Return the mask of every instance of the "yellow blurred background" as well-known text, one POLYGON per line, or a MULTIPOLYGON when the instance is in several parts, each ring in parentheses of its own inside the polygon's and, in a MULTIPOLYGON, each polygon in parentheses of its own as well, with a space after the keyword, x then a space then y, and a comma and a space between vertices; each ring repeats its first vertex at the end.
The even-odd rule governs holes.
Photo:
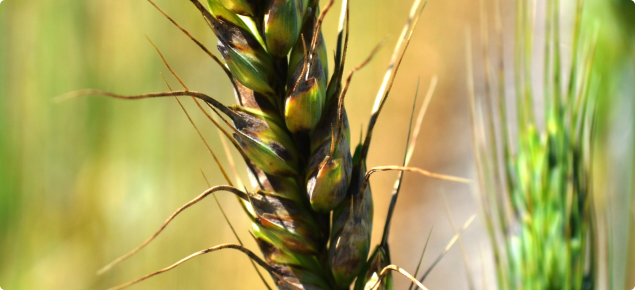
MULTIPOLYGON (((235 103, 229 82, 217 65, 145 0, 5 0, 0 3, 0 287, 5 290, 32 289, 102 289, 128 281, 164 267, 196 251, 221 243, 237 243, 212 198, 185 211, 147 248, 101 277, 94 273, 110 261, 140 244, 177 208, 207 188, 200 171, 204 171, 212 184, 226 184, 209 153, 173 98, 127 101, 92 96, 55 103, 52 98, 78 89, 93 88, 123 94, 136 94, 168 90, 160 75, 165 75, 173 87, 178 87, 145 37, 151 38, 190 89, 204 92, 227 104, 235 103)), ((412 165, 436 172, 474 178, 465 75, 465 28, 479 29, 479 1, 429 1, 422 16, 388 102, 377 126, 368 166, 397 165, 402 160, 417 81, 421 81, 418 109, 433 75, 440 77, 437 90, 426 117, 412 165)), ((444 207, 444 195, 456 222, 459 226, 479 210, 469 187, 406 174, 391 233, 392 261, 412 273, 431 228, 435 227, 421 268, 426 269, 441 252, 454 233, 444 207)), ((385 45, 370 65, 356 75, 346 101, 354 144, 359 141, 358 132, 365 125, 396 40, 406 20, 411 1, 352 0, 351 5, 351 38, 348 62, 350 67, 361 62, 378 42, 385 38, 385 45)), ((231 250, 211 253, 188 262, 175 269, 129 289, 264 289, 245 255, 231 250)), ((477 290, 494 287, 488 240, 478 218, 462 237, 467 256, 463 257, 459 245, 455 246, 425 281, 429 289, 468 289, 464 257, 477 290)), ((158 4, 214 52, 216 39, 196 9, 187 1, 155 0, 158 4)), ((373 240, 378 242, 396 173, 379 173, 372 180, 376 211, 373 240)), ((249 234, 249 222, 233 195, 219 193, 218 198, 247 248, 258 251, 249 234)), ((188 110, 217 154, 225 156, 214 126, 184 98, 188 110)), ((338 11, 326 17, 324 31, 328 47, 334 48, 338 11)), ((634 138, 630 132, 630 140, 616 141, 629 157, 634 138)), ((395 288, 403 289, 410 283, 397 276, 395 288)), ((632 115, 635 104, 621 114, 632 115)), ((239 165, 240 174, 246 181, 246 171, 239 165)), ((628 222, 620 231, 628 233, 628 222)), ((504 9, 510 17, 514 8, 504 9)), ((629 170, 626 179, 634 177, 629 170)))

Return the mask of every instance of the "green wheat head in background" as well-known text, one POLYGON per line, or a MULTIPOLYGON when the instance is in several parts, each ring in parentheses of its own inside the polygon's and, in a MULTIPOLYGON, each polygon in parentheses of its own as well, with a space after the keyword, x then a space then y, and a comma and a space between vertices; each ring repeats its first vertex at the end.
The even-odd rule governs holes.
MULTIPOLYGON (((483 92, 471 97, 475 151, 479 175, 481 204, 494 255, 499 289, 596 289, 596 229, 594 223, 591 164, 593 152, 592 144, 594 105, 599 79, 593 72, 596 36, 591 32, 582 30, 583 0, 574 1, 573 27, 571 36, 561 35, 561 1, 545 1, 546 11, 544 27, 544 62, 533 56, 536 21, 534 1, 518 0, 516 4, 516 22, 513 66, 509 66, 503 56, 502 3, 498 3, 495 30, 498 37, 498 59, 493 61, 488 57, 490 53, 488 27, 483 24, 482 39, 484 44, 482 48, 485 80, 483 92), (563 39, 572 39, 570 66, 565 67, 560 46, 563 39), (536 62, 542 64, 541 88, 536 86, 531 74, 536 62), (507 99, 506 71, 513 67, 513 97, 507 99), (535 112, 537 100, 544 100, 544 107, 535 112)), ((469 77, 468 85, 474 93, 473 77, 469 77)), ((472 52, 469 46, 469 60, 472 52)))

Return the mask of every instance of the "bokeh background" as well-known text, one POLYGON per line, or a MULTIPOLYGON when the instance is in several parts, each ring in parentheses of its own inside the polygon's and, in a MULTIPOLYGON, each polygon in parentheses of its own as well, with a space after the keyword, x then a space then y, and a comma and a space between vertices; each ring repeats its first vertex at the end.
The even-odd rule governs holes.
MULTIPOLYGON (((94 275, 99 268, 134 247, 151 235, 171 212, 207 188, 200 171, 204 171, 212 184, 225 184, 205 147, 174 99, 127 101, 90 96, 57 103, 52 98, 82 88, 94 88, 124 94, 134 94, 167 90, 161 72, 177 87, 145 36, 152 40, 191 89, 204 92, 227 104, 234 103, 231 86, 216 64, 147 2, 142 0, 5 0, 0 3, 0 287, 5 290, 28 289, 101 289, 123 283, 168 265, 193 252, 221 243, 237 242, 212 198, 183 212, 150 246, 103 276, 94 275)), ((439 79, 437 90, 426 117, 412 164, 436 172, 474 178, 466 86, 465 29, 479 30, 479 1, 429 1, 419 23, 390 98, 379 121, 370 155, 369 166, 399 164, 403 158, 409 117, 419 79, 421 97, 435 74, 439 79)), ((633 45, 635 6, 630 0, 589 0, 588 27, 600 23, 598 69, 606 81, 601 91, 598 142, 601 159, 598 169, 601 212, 613 226, 609 235, 614 271, 606 276, 623 289, 635 286, 635 252, 631 245, 635 242, 632 199, 635 87, 633 45)), ((425 270, 441 252, 455 232, 443 204, 447 202, 452 217, 459 226, 479 210, 469 187, 406 174, 391 236, 393 262, 412 272, 432 228, 432 235, 422 266, 425 270)), ((363 60, 375 44, 386 38, 384 47, 369 66, 357 74, 346 101, 354 142, 360 141, 357 133, 366 123, 395 41, 406 19, 412 1, 351 0, 351 38, 348 64, 352 67, 363 60)), ((220 251, 203 256, 129 289, 264 289, 247 258, 236 251, 220 251)), ((425 281, 429 289, 468 289, 471 280, 475 289, 492 289, 494 284, 488 241, 478 218, 460 240, 425 281)), ((155 0, 159 5, 213 51, 215 38, 199 14, 188 1, 155 0)), ((379 173, 372 180, 376 208, 373 240, 378 241, 396 173, 379 173)), ((220 193, 219 200, 246 246, 257 249, 248 232, 250 223, 233 196, 220 193)), ((216 153, 225 156, 216 129, 186 98, 186 107, 216 153)), ((328 47, 334 47, 337 12, 327 16, 324 31, 328 47)), ((513 31, 513 1, 504 1, 505 32, 513 31)), ((410 283, 397 276, 396 287, 401 290, 410 283)), ((484 3, 487 12, 494 12, 492 3, 484 3)), ((246 180, 245 169, 238 165, 241 176, 246 180)))

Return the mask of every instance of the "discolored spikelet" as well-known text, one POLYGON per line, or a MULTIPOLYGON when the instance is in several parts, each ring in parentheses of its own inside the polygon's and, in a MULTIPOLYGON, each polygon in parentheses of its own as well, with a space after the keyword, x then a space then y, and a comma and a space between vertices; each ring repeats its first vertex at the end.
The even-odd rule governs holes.
MULTIPOLYGON (((286 244, 282 242, 282 237, 294 234, 283 232, 292 228, 278 228, 276 232, 256 224, 254 234, 257 242, 267 262, 275 268, 280 270, 281 279, 273 274, 272 278, 278 282, 279 289, 330 289, 326 273, 321 262, 317 258, 314 252, 297 249, 293 244, 286 244)), ((267 174, 255 167, 257 176, 251 175, 252 184, 255 188, 277 193, 279 195, 294 201, 290 206, 306 205, 306 200, 296 182, 291 178, 279 177, 267 174)), ((303 206, 304 211, 301 220, 307 220, 302 231, 312 231, 307 235, 314 236, 320 247, 324 247, 328 232, 328 216, 313 214, 303 206)))
POLYGON ((373 217, 373 204, 371 191, 369 185, 362 193, 362 184, 364 180, 365 167, 359 155, 361 154, 361 145, 356 149, 355 158, 355 163, 352 175, 354 177, 349 188, 349 196, 333 214, 333 226, 330 240, 329 255, 329 262, 335 281, 338 286, 343 287, 350 285, 357 276, 364 265, 370 249, 370 241, 372 229, 373 217))
MULTIPOLYGON (((307 185, 307 192, 312 209, 318 212, 328 212, 335 209, 343 201, 346 196, 352 169, 350 165, 350 160, 347 160, 346 156, 339 156, 335 155, 334 157, 326 156, 324 160, 315 166, 315 170, 308 176, 307 185)), ((340 148, 348 148, 346 142, 341 142, 340 148)), ((312 158, 312 165, 320 160, 317 158, 312 158)), ((317 154, 312 157, 318 157, 321 155, 317 154)), ((340 152, 345 149, 339 149, 340 152)), ((326 147, 324 150, 328 150, 326 147)))
POLYGON ((320 212, 326 212, 334 210, 343 201, 347 194, 352 175, 353 162, 349 146, 348 140, 346 136, 349 131, 347 120, 344 120, 343 128, 344 134, 337 143, 337 147, 333 147, 334 138, 327 129, 337 126, 336 122, 330 122, 327 120, 335 120, 331 116, 336 115, 333 107, 330 113, 325 115, 324 122, 319 125, 313 137, 311 147, 319 144, 316 148, 312 148, 312 152, 307 169, 307 194, 313 210, 320 212))
POLYGON ((297 67, 292 76, 296 81, 290 87, 289 92, 286 98, 284 115, 287 128, 292 132, 296 134, 308 134, 315 129, 322 116, 322 112, 325 100, 326 84, 324 73, 320 62, 313 62, 311 65, 307 64, 297 67), (305 67, 310 67, 308 74, 302 75, 305 67))
POLYGON ((272 192, 256 191, 250 198, 250 202, 255 210, 257 217, 256 222, 263 230, 264 235, 268 237, 269 241, 280 248, 284 248, 294 253, 308 255, 314 255, 319 253, 325 240, 317 224, 313 218, 312 213, 298 206, 298 204, 292 200, 281 197, 272 192))
POLYGON ((298 161, 299 155, 290 136, 286 132, 286 130, 273 119, 266 116, 257 111, 234 106, 234 110, 243 121, 241 125, 236 126, 235 138, 251 161, 264 171, 271 174, 278 175, 291 176, 297 174, 298 170, 298 161))
POLYGON ((211 13, 213 17, 209 19, 213 29, 218 39, 218 48, 227 64, 234 77, 243 85, 257 92, 269 95, 275 94, 274 89, 275 85, 279 80, 275 72, 272 56, 267 53, 262 44, 262 40, 251 32, 250 28, 244 20, 215 1, 210 0, 211 13))

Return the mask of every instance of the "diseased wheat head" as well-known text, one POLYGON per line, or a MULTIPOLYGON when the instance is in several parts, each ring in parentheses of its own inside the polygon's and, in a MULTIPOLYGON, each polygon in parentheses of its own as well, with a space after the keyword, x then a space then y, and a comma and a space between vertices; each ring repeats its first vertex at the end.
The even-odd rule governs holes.
MULTIPOLYGON (((560 0, 540 2, 546 6, 544 60, 543 67, 537 66, 532 56, 534 32, 536 25, 536 1, 520 0, 516 2, 515 56, 513 65, 515 110, 509 110, 506 98, 505 63, 504 59, 501 2, 497 1, 496 29, 499 39, 497 69, 490 63, 487 19, 483 12, 482 43, 485 82, 482 98, 475 99, 473 77, 467 79, 472 94, 471 98, 475 153, 479 173, 482 207, 495 258, 499 289, 598 289, 596 265, 597 249, 597 230, 594 226, 591 170, 592 150, 591 146, 595 91, 599 82, 592 72, 596 38, 581 29, 583 0, 572 1, 576 10, 574 14, 571 67, 565 67, 562 61, 560 27, 560 0), (536 66, 543 70, 543 92, 537 92, 532 81, 532 69, 536 66), (541 94, 544 99, 544 108, 537 116, 544 116, 544 128, 539 130, 533 105, 541 94)), ((471 74, 471 44, 468 50, 468 66, 471 74)))
MULTIPOLYGON (((420 288, 425 275, 418 280, 402 269, 391 264, 388 235, 403 172, 415 172, 425 176, 457 182, 468 183, 466 179, 438 174, 407 166, 412 154, 426 106, 422 106, 402 166, 383 166, 367 170, 366 162, 374 126, 391 90, 394 79, 422 9, 421 0, 415 0, 407 23, 399 39, 376 99, 364 140, 351 152, 350 131, 344 104, 344 99, 354 73, 368 63, 379 45, 363 63, 357 66, 344 79, 344 68, 348 43, 349 6, 347 0, 343 1, 335 55, 330 56, 322 36, 321 23, 335 1, 329 1, 321 10, 317 0, 208 0, 206 7, 197 0, 189 0, 199 11, 217 38, 222 61, 152 2, 148 0, 221 66, 234 88, 237 104, 228 107, 205 94, 190 90, 161 57, 174 76, 183 86, 182 90, 132 96, 126 96, 91 90, 76 92, 74 96, 94 94, 126 99, 179 96, 190 96, 242 156, 250 174, 251 190, 235 187, 225 170, 221 169, 229 185, 212 187, 171 215, 157 232, 140 246, 104 268, 102 272, 135 254, 150 242, 182 211, 218 191, 229 191, 239 198, 253 225, 252 237, 256 240, 264 259, 241 245, 225 244, 200 251, 164 269, 113 289, 121 289, 171 269, 196 256, 222 249, 238 249, 270 273, 278 289, 349 289, 356 278, 355 289, 391 289, 391 271, 404 275, 420 288), (400 171, 391 202, 382 240, 369 257, 373 219, 373 199, 368 181, 372 173, 389 170, 400 171), (203 101, 221 120, 212 117, 199 101, 203 101), (328 65, 331 56, 335 65, 331 69, 328 65)), ((429 90, 427 102, 432 94, 429 90)))

